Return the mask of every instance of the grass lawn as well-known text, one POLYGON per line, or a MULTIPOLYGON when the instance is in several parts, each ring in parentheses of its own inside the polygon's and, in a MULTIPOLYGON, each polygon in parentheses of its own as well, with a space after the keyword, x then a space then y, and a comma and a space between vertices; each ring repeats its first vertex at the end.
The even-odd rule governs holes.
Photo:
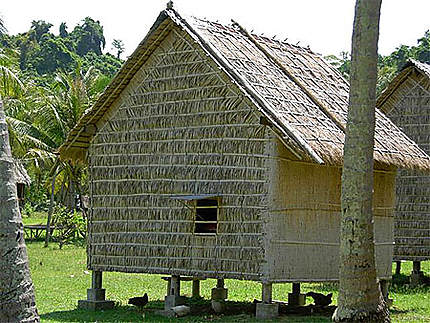
MULTIPOLYGON (((53 242, 48 248, 43 248, 43 241, 27 241, 31 272, 36 291, 36 301, 43 322, 166 322, 173 321, 156 314, 156 309, 163 309, 163 301, 165 295, 166 283, 160 279, 161 275, 111 273, 103 273, 103 285, 106 289, 107 299, 115 301, 116 306, 113 310, 97 312, 77 310, 77 300, 86 298, 86 290, 91 284, 91 274, 86 268, 86 255, 83 241, 78 241, 73 245, 66 245, 60 250, 57 243, 53 242), (149 294, 150 302, 142 314, 136 308, 127 304, 128 297, 141 296, 146 292, 149 294)), ((215 315, 210 311, 205 311, 174 320, 186 322, 205 322, 209 321, 228 322, 251 322, 256 321, 251 312, 251 301, 260 298, 261 288, 260 283, 232 280, 226 280, 226 286, 229 291, 230 310, 228 315, 215 315)), ((410 288, 405 284, 391 286, 390 297, 394 299, 394 305, 391 310, 393 322, 430 322, 430 287, 410 288)), ((322 316, 290 316, 283 315, 276 322, 330 322, 330 318, 322 316)), ((335 305, 337 296, 337 287, 333 284, 302 284, 302 291, 333 292, 335 305)), ((202 307, 210 307, 210 291, 216 284, 215 280, 209 279, 201 283, 201 293, 205 300, 196 301, 202 307)), ((274 299, 286 301, 287 295, 291 290, 291 284, 275 284, 274 289, 274 299)), ((183 295, 191 296, 191 282, 183 282, 180 287, 183 295)), ((402 274, 410 274, 412 266, 411 262, 402 263, 402 274)), ((421 269, 430 277, 430 262, 424 262, 421 269)), ((27 225, 31 217, 24 220, 27 225)), ((402 275, 400 279, 406 277, 402 275)))

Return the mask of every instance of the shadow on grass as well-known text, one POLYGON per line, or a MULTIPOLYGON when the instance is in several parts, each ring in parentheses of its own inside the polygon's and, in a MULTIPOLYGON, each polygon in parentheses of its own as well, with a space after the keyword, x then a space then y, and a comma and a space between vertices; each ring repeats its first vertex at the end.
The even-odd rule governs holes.
MULTIPOLYGON (((67 245, 72 245, 78 247, 85 248, 86 246, 86 242, 85 238, 77 237, 75 237, 63 245, 63 247, 67 245)), ((45 240, 44 234, 43 236, 36 238, 31 238, 31 239, 27 237, 25 239, 25 243, 28 244, 44 242, 45 240)), ((54 237, 52 237, 49 243, 51 245, 55 245, 53 246, 59 247, 59 245, 58 238, 54 237)))
MULTIPOLYGON (((255 319, 255 304, 248 302, 243 302, 225 301, 226 308, 223 314, 215 314, 211 307, 211 301, 204 299, 188 299, 187 304, 191 306, 191 310, 190 314, 184 317, 175 319, 164 317, 157 312, 164 307, 161 301, 150 302, 145 309, 141 310, 133 306, 117 305, 112 310, 96 311, 77 309, 62 311, 57 311, 43 314, 39 316, 43 322, 144 322, 170 322, 174 321, 191 322, 206 322, 210 321, 227 322, 262 322, 255 319)), ((308 313, 306 308, 302 308, 307 312, 296 311, 290 312, 283 308, 280 311, 280 317, 273 321, 304 322, 329 322, 330 320, 327 316, 322 313, 308 313)))
POLYGON ((405 285, 409 285, 410 281, 410 277, 408 275, 402 274, 395 274, 392 276, 392 280, 391 284, 394 285, 402 286, 405 285))
POLYGON ((133 322, 142 322, 143 320, 147 320, 160 322, 168 322, 169 320, 155 313, 158 309, 151 308, 140 310, 135 307, 129 306, 115 306, 114 308, 109 310, 97 311, 77 309, 62 311, 57 311, 43 314, 39 316, 43 322, 47 321, 64 322, 133 322))
POLYGON ((396 314, 405 314, 411 311, 409 310, 401 310, 397 308, 393 307, 389 309, 391 310, 390 311, 391 315, 396 314))

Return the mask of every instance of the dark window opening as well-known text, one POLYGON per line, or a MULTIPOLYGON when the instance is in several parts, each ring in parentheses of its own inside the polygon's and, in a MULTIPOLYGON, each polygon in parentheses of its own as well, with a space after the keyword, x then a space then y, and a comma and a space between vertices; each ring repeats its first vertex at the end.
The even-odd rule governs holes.
POLYGON ((218 207, 218 199, 200 199, 196 200, 195 209, 195 223, 194 232, 198 233, 217 234, 218 207))

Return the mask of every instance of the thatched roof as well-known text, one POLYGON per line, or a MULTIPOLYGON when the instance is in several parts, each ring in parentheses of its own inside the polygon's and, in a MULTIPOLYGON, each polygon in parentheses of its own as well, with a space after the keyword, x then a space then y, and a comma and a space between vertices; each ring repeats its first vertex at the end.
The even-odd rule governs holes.
MULTIPOLYGON (((321 164, 341 165, 346 124, 349 85, 336 70, 319 55, 308 49, 249 33, 236 23, 227 26, 217 23, 195 18, 184 19, 175 10, 167 9, 162 11, 149 33, 126 62, 95 105, 87 111, 70 133, 66 141, 60 148, 61 157, 84 161, 87 149, 93 136, 109 117, 109 108, 136 73, 144 64, 154 49, 173 28, 178 28, 189 34, 207 54, 231 79, 281 135, 286 143, 305 159, 321 164)), ((430 159, 415 143, 408 138, 387 118, 377 110, 376 115, 375 144, 375 160, 377 165, 413 168, 430 169, 430 159)))
POLYGON ((28 185, 32 184, 31 183, 31 179, 22 163, 19 160, 15 159, 14 160, 14 165, 13 169, 16 181, 16 183, 28 185))
POLYGON ((382 93, 377 100, 377 107, 381 109, 387 114, 392 107, 394 103, 405 94, 400 91, 396 91, 404 83, 409 81, 410 76, 415 76, 419 75, 427 80, 430 80, 430 64, 422 63, 413 59, 409 59, 402 69, 394 78, 387 87, 382 93))

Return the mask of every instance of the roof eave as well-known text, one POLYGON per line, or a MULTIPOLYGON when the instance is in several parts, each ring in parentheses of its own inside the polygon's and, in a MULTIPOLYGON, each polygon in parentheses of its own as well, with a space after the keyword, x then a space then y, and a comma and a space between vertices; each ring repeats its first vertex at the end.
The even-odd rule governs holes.
MULTIPOLYGON (((85 112, 78 121, 76 125, 72 128, 67 137, 65 142, 59 147, 58 152, 62 160, 69 160, 77 163, 86 161, 87 151, 88 147, 78 147, 72 146, 81 133, 85 131, 85 125, 88 124, 87 120, 94 112, 98 112, 106 103, 111 96, 115 94, 116 91, 121 85, 126 86, 123 82, 124 76, 128 74, 132 71, 135 64, 139 63, 139 59, 142 50, 165 20, 170 17, 165 10, 161 11, 161 12, 145 37, 139 44, 110 82, 102 94, 92 107, 85 112)), ((88 136, 92 139, 94 132, 88 136)), ((97 121, 91 123, 94 127, 97 121)), ((125 82, 128 84, 130 79, 125 82)), ((89 118, 92 120, 94 116, 89 118)))

